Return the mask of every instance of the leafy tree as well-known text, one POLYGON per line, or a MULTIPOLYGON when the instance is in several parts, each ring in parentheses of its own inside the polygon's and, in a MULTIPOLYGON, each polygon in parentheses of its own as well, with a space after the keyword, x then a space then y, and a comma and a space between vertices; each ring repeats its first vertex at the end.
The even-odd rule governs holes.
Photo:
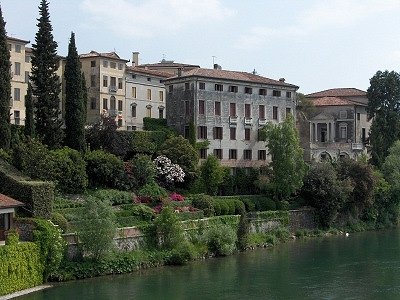
POLYGON ((154 164, 150 157, 146 155, 136 155, 130 162, 132 166, 132 175, 134 183, 134 186, 137 188, 145 185, 154 181, 156 176, 156 169, 154 164))
POLYGON ((88 196, 85 200, 84 209, 82 213, 81 220, 77 225, 77 232, 79 237, 83 244, 83 248, 93 259, 98 261, 109 253, 114 247, 113 239, 116 232, 116 227, 115 216, 111 204, 107 201, 88 196))
POLYGON ((60 101, 59 97, 61 90, 61 86, 59 77, 56 73, 58 67, 59 59, 57 56, 57 44, 54 40, 52 32, 48 7, 48 1, 42 0, 39 7, 40 18, 38 20, 38 32, 36 33, 35 42, 32 46, 32 72, 31 79, 33 83, 33 93, 36 97, 35 106, 35 123, 36 133, 45 144, 52 148, 58 148, 62 142, 62 121, 60 117, 60 101))
POLYGON ((218 191, 219 186, 223 183, 224 175, 224 170, 221 166, 219 160, 213 155, 209 155, 205 161, 202 164, 200 168, 200 176, 202 180, 206 193, 210 195, 216 195, 218 191))
POLYGON ((66 57, 65 74, 66 92, 65 105, 65 131, 66 135, 65 144, 71 148, 83 152, 85 149, 85 131, 84 131, 86 107, 85 108, 86 102, 84 98, 85 94, 83 87, 81 69, 81 65, 75 43, 75 33, 71 33, 67 59, 66 57))
POLYGON ((272 158, 271 167, 272 165, 272 171, 271 186, 274 192, 274 196, 279 200, 284 200, 302 186, 303 180, 306 170, 306 166, 303 159, 303 151, 299 144, 299 138, 295 126, 294 118, 289 115, 283 123, 276 125, 270 123, 264 128, 267 140, 267 147, 272 158))
POLYGON ((95 123, 91 125, 87 132, 86 139, 91 149, 95 150, 102 149, 106 150, 116 155, 119 151, 118 149, 119 147, 119 138, 117 132, 118 127, 114 117, 107 116, 105 115, 101 115, 100 119, 95 123))
POLYGON ((369 101, 367 109, 369 118, 373 118, 370 134, 370 142, 372 147, 371 152, 371 162, 377 166, 380 166, 384 161, 388 154, 388 150, 396 140, 400 138, 400 74, 393 71, 390 72, 386 70, 385 72, 379 71, 370 79, 370 86, 367 91, 367 96, 369 101))
POLYGON ((25 103, 26 113, 24 131, 25 136, 30 137, 34 137, 35 133, 34 122, 34 115, 33 106, 34 108, 32 93, 32 87, 30 83, 28 83, 28 86, 27 93, 25 97, 25 103))
POLYGON ((6 34, 5 27, 5 22, 3 18, 1 7, 0 8, 0 148, 8 149, 10 146, 11 133, 10 124, 10 106, 11 92, 10 55, 8 47, 6 34))
POLYGON ((179 244, 183 243, 185 239, 182 224, 177 214, 176 214, 171 206, 165 206, 161 211, 160 215, 155 220, 152 228, 154 232, 153 237, 155 238, 155 242, 158 248, 170 250, 176 248, 179 244))
POLYGON ((309 118, 315 113, 316 109, 314 104, 312 101, 312 100, 306 98, 304 94, 300 93, 297 93, 297 99, 298 105, 297 103, 297 108, 299 112, 304 114, 307 118, 309 118))

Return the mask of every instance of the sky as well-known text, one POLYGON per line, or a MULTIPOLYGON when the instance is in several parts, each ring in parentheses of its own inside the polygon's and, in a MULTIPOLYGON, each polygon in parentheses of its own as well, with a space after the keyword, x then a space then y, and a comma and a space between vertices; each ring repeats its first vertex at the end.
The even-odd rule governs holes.
MULTIPOLYGON (((285 78, 286 82, 300 86, 299 91, 306 94, 332 88, 351 87, 366 90, 369 86, 369 79, 379 70, 400 71, 400 0, 186 0, 49 0, 50 17, 59 55, 66 55, 71 31, 75 33, 78 53, 86 53, 92 50, 103 52, 115 51, 120 57, 131 60, 133 51, 140 52, 139 63, 155 63, 164 59, 182 63, 195 64, 205 68, 212 68, 214 62, 221 65, 222 69, 251 72, 255 69, 259 75, 274 79, 285 78)), ((14 37, 34 42, 37 29, 38 7, 40 0, 0 0, 8 35, 14 37)))

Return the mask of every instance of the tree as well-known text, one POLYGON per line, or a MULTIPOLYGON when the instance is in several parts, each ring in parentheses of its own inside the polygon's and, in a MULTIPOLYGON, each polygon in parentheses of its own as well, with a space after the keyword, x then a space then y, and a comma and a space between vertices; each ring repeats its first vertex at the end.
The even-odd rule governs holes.
POLYGON ((8 47, 7 38, 5 28, 5 22, 3 18, 1 7, 0 8, 0 148, 8 149, 10 146, 11 135, 10 122, 10 108, 11 90, 10 55, 8 47))
POLYGON ((373 118, 370 134, 370 142, 372 147, 371 152, 371 159, 372 163, 379 167, 384 161, 388 154, 388 150, 396 140, 400 138, 400 74, 393 71, 390 72, 386 70, 385 72, 379 71, 370 79, 370 86, 367 91, 368 103, 367 111, 370 119, 373 118))
POLYGON ((272 169, 271 187, 277 200, 284 200, 301 187, 306 170, 306 166, 303 159, 303 151, 299 144, 299 138, 295 127, 294 118, 289 115, 283 123, 276 125, 269 123, 264 129, 267 142, 266 146, 269 150, 272 159, 271 163, 272 169))
POLYGON ((205 190, 207 194, 212 195, 216 195, 218 191, 219 186, 223 183, 224 175, 224 170, 221 166, 219 160, 213 155, 209 155, 203 163, 200 168, 200 176, 205 190))
POLYGON ((34 108, 32 93, 32 87, 30 83, 28 83, 28 87, 26 96, 25 97, 25 104, 26 112, 25 123, 24 132, 25 136, 30 137, 34 137, 35 133, 34 122, 34 115, 33 106, 34 108))
POLYGON ((85 147, 85 133, 84 128, 85 124, 86 102, 84 98, 86 92, 83 89, 81 66, 75 43, 75 33, 71 33, 67 59, 66 57, 65 74, 66 92, 65 105, 65 131, 66 135, 65 144, 71 148, 84 153, 85 147))
POLYGON ((46 0, 42 0, 39 9, 40 17, 38 20, 38 31, 35 37, 35 44, 32 45, 32 71, 31 79, 33 83, 33 93, 36 97, 35 106, 35 126, 38 137, 46 144, 53 148, 57 148, 61 145, 63 133, 61 129, 62 123, 60 116, 60 101, 59 97, 61 90, 61 86, 59 77, 56 73, 58 67, 59 59, 57 55, 57 43, 53 40, 52 27, 49 14, 48 3, 46 0))

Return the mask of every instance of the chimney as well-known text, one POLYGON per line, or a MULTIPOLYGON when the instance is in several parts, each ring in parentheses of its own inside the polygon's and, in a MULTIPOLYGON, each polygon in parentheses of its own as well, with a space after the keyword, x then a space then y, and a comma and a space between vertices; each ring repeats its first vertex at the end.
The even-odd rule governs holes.
POLYGON ((182 68, 178 68, 178 74, 177 72, 178 77, 181 77, 182 75, 182 68))
POLYGON ((280 78, 279 81, 284 83, 285 82, 285 78, 280 78))
POLYGON ((214 64, 214 70, 222 70, 222 67, 220 65, 216 64, 214 64))
POLYGON ((139 64, 139 52, 132 52, 132 67, 138 66, 139 64))

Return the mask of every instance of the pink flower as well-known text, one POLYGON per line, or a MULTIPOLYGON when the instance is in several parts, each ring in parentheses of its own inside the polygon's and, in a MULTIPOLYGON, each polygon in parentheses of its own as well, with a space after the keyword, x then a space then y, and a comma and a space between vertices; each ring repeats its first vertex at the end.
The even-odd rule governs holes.
POLYGON ((173 201, 184 201, 185 199, 183 195, 179 194, 174 192, 174 194, 173 192, 170 196, 170 200, 173 201))

